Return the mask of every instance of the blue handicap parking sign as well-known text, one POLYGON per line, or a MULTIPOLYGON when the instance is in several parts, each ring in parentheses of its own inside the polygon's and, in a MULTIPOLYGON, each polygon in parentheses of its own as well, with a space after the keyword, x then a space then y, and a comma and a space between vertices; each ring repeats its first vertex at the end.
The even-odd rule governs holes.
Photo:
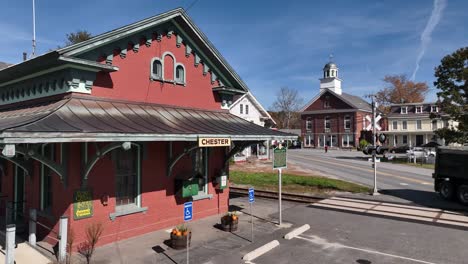
POLYGON ((254 190, 254 188, 249 188, 249 202, 252 203, 255 201, 254 190))
POLYGON ((192 202, 186 202, 184 205, 184 221, 188 221, 192 220, 193 214, 193 206, 192 202))

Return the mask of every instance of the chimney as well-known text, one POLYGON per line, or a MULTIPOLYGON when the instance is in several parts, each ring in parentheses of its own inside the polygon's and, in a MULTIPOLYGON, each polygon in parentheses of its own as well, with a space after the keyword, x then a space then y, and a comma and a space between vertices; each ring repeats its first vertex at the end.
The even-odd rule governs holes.
POLYGON ((25 52, 23 52, 23 61, 26 61, 27 59, 27 53, 25 52))

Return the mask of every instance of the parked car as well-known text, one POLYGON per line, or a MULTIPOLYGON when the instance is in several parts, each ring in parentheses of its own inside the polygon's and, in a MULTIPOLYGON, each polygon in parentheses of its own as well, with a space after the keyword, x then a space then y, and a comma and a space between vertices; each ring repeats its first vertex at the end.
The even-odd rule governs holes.
POLYGON ((416 147, 413 148, 407 151, 407 154, 408 156, 413 155, 417 157, 417 158, 422 157, 434 157, 436 156, 436 152, 435 151, 428 148, 416 147))
POLYGON ((394 147, 390 149, 390 152, 393 153, 407 153, 407 151, 411 149, 410 148, 408 145, 401 145, 403 146, 394 147))

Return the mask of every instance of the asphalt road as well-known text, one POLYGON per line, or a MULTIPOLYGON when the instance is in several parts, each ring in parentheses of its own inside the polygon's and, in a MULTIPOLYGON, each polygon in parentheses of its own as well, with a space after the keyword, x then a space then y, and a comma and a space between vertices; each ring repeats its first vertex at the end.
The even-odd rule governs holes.
MULTIPOLYGON (((406 202, 431 207, 452 210, 461 210, 466 211, 468 208, 454 201, 446 201, 440 198, 434 191, 433 187, 432 170, 405 165, 386 163, 378 163, 377 182, 378 189, 381 194, 385 194, 385 200, 391 200, 395 202, 406 202)), ((374 184, 374 178, 373 169, 368 159, 370 156, 365 155, 361 152, 354 151, 332 150, 325 154, 323 150, 308 149, 288 150, 288 162, 307 169, 318 171, 323 175, 356 183, 368 186, 372 188, 374 184)), ((379 200, 379 196, 372 199, 379 200)))

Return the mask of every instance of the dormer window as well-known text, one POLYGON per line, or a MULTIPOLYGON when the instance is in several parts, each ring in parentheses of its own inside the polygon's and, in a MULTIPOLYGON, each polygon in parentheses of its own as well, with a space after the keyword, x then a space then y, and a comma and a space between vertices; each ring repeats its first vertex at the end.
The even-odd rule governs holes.
POLYGON ((151 65, 151 78, 154 79, 162 80, 163 79, 162 70, 162 62, 158 58, 154 58, 151 65))
POLYGON ((434 112, 432 113, 438 112, 438 107, 436 106, 431 106, 431 112, 434 112))
POLYGON ((415 112, 418 113, 422 113, 423 111, 423 110, 422 106, 416 106, 415 108, 415 112))
POLYGON ((407 107, 405 106, 403 107, 401 107, 401 114, 407 114, 407 107))

